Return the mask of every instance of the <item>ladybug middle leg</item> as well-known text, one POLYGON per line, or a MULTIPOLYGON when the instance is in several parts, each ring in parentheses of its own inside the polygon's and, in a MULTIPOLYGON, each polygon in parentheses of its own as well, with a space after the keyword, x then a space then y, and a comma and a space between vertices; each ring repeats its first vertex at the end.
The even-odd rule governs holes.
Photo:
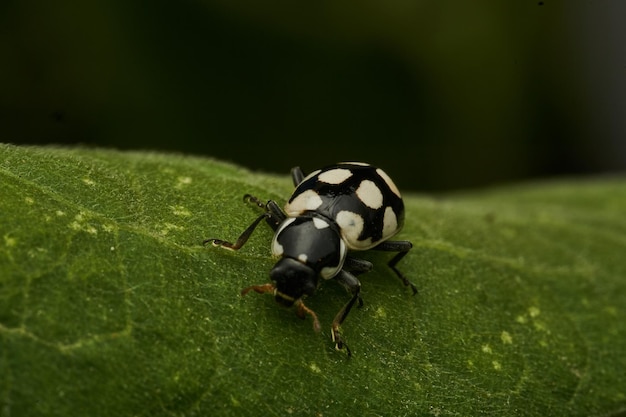
POLYGON ((336 277, 337 281, 345 287, 352 295, 351 299, 346 303, 336 315, 332 323, 332 339, 335 344, 336 349, 339 350, 345 348, 349 358, 351 355, 351 351, 344 341, 339 330, 339 328, 358 299, 360 306, 362 303, 360 296, 361 283, 356 276, 342 269, 336 277))

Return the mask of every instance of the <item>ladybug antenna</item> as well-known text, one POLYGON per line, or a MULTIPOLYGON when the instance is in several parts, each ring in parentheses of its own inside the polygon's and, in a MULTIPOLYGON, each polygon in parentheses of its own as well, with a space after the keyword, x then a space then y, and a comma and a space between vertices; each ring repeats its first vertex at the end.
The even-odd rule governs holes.
MULTIPOLYGON (((296 301, 296 315, 304 320, 307 314, 311 316, 313 320, 313 327, 316 332, 318 332, 322 329, 318 318, 316 313, 305 305, 303 301, 300 299, 296 301)), ((288 297, 283 294, 278 292, 276 288, 271 282, 267 284, 250 286, 245 288, 241 291, 241 295, 245 296, 248 292, 253 291, 257 293, 262 294, 270 293, 274 295, 280 294, 281 297, 288 297)))
POLYGON ((241 295, 244 296, 249 292, 252 290, 260 294, 270 293, 275 294, 276 290, 275 286, 273 284, 269 283, 267 284, 259 285, 255 285, 247 287, 241 290, 241 295))

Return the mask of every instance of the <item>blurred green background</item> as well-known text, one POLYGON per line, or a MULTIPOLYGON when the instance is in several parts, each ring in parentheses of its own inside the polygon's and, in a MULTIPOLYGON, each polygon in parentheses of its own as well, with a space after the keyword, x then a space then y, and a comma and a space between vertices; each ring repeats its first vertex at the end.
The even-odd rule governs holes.
POLYGON ((386 168, 403 189, 433 192, 548 177, 624 171, 626 167, 626 65, 626 2, 569 0, 453 1, 449 0, 321 1, 316 2, 215 0, 179 1, 150 0, 31 1, 3 0, 0 4, 0 142, 31 144, 78 144, 131 149, 167 150, 215 157, 260 170, 286 174, 293 165, 301 165, 305 171, 340 160, 364 160, 386 168))

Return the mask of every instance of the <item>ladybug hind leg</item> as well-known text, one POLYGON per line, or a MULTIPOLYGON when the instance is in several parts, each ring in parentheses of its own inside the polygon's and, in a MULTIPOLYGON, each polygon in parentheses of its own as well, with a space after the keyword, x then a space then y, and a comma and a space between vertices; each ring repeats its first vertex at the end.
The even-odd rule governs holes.
POLYGON ((411 288, 414 295, 418 293, 417 286, 404 276, 402 272, 398 270, 396 266, 399 261, 409 252, 413 245, 410 241, 385 241, 374 247, 373 250, 393 252, 398 252, 388 263, 388 265, 400 279, 404 285, 411 288))
POLYGON ((296 187, 301 183, 305 176, 303 172, 300 167, 293 167, 291 171, 292 180, 294 185, 294 187, 296 187))

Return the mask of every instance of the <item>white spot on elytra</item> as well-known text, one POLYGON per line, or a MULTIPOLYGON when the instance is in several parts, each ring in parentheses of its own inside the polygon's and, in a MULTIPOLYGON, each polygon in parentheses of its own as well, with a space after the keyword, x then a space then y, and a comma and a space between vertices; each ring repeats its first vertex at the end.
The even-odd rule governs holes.
POLYGON ((313 219, 314 226, 318 229, 322 229, 326 228, 330 226, 329 223, 322 219, 315 217, 313 219))
POLYGON ((306 211, 315 210, 322 205, 323 202, 321 198, 315 191, 311 190, 307 190, 300 194, 292 201, 285 206, 285 210, 288 215, 292 216, 296 216, 306 211))
POLYGON ((337 213, 335 220, 340 227, 343 236, 349 248, 354 249, 361 248, 358 239, 363 230, 364 224, 364 219, 359 215, 350 211, 344 210, 337 213))
POLYGON ((352 176, 352 172, 348 169, 336 168, 322 173, 318 177, 319 181, 329 184, 340 184, 352 176))
POLYGON ((384 214, 383 221, 383 232, 382 234, 383 238, 387 238, 396 233, 398 228, 397 218, 395 213, 391 207, 387 207, 384 214))
POLYGON ((399 190, 392 180, 391 179, 383 170, 379 169, 375 170, 382 179, 383 177, 383 179, 391 191, 399 197, 401 197, 399 190))
POLYGON ((373 209, 378 209, 382 207, 383 203, 383 194, 375 183, 369 180, 363 180, 360 184, 356 191, 356 194, 363 203, 367 206, 373 209))
POLYGON ((303 254, 298 255, 297 259, 303 263, 306 263, 308 259, 308 257, 307 255, 303 253, 303 254))

